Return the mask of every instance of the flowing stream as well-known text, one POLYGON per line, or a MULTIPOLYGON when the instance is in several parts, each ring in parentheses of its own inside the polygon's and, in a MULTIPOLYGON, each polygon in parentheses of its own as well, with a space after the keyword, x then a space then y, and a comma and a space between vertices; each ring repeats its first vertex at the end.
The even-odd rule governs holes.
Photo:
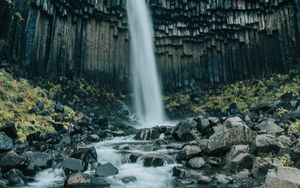
POLYGON ((160 85, 156 64, 154 50, 154 45, 153 28, 151 18, 148 10, 147 5, 145 0, 127 0, 127 10, 129 26, 131 37, 131 57, 133 65, 132 67, 133 75, 134 98, 136 111, 141 119, 143 127, 152 127, 160 123, 164 123, 165 117, 163 107, 161 90, 160 85))
MULTIPOLYGON (((171 149, 167 149, 167 144, 158 144, 154 141, 137 141, 133 140, 133 136, 128 137, 121 137, 105 140, 94 145, 98 154, 98 162, 103 163, 110 162, 119 169, 119 173, 107 179, 113 188, 165 188, 172 187, 172 175, 171 170, 176 165, 175 158, 176 151, 171 149), (164 158, 164 166, 158 167, 144 167, 143 160, 143 156, 158 156, 164 158), (142 156, 136 163, 130 162, 129 158, 132 153, 142 156), (134 178, 134 182, 124 183, 124 178, 134 178)), ((132 63, 135 109, 142 126, 143 127, 152 127, 164 123, 166 119, 164 114, 161 91, 154 53, 154 42, 151 18, 145 0, 127 0, 127 9, 129 25, 131 36, 132 63)), ((60 187, 63 183, 62 170, 46 170, 36 177, 37 182, 30 184, 29 187, 50 187, 52 185, 60 187)))

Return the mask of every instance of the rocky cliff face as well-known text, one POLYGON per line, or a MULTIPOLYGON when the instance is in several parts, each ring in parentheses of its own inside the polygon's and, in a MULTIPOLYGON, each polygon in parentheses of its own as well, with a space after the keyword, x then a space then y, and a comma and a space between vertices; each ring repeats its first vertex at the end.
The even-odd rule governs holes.
MULTIPOLYGON (((215 83, 223 83, 255 76, 261 76, 273 72, 286 72, 299 55, 300 5, 300 0, 212 0, 147 0, 152 10, 156 40, 156 53, 159 70, 165 86, 169 88, 192 84, 196 81, 215 83)), ((24 70, 23 72, 29 75, 40 75, 54 78, 60 75, 66 75, 70 77, 76 77, 80 76, 100 80, 105 83, 117 85, 125 83, 130 79, 130 52, 129 35, 125 8, 126 4, 125 0, 34 0, 30 1, 18 0, 0 0, 0 34, 2 53, 2 64, 12 64, 24 70)))

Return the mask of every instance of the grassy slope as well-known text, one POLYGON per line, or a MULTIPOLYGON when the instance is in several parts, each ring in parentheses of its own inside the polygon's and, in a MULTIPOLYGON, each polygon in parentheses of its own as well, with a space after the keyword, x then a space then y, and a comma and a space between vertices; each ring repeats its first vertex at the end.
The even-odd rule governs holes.
POLYGON ((0 70, 0 126, 3 126, 8 123, 14 123, 17 129, 17 133, 21 141, 24 141, 28 135, 34 132, 39 131, 54 132, 55 130, 52 124, 59 124, 62 126, 71 126, 71 122, 79 118, 75 112, 70 108, 64 106, 65 111, 64 118, 58 122, 55 121, 56 117, 60 114, 54 111, 55 102, 49 99, 48 96, 47 91, 39 87, 34 87, 28 83, 29 82, 23 79, 16 80, 14 77, 3 70, 0 70), (34 106, 35 108, 38 101, 42 102, 44 105, 44 111, 48 111, 49 115, 44 116, 39 113, 28 113, 34 106))
POLYGON ((231 104, 235 103, 238 107, 242 113, 246 113, 252 108, 256 106, 261 103, 281 99, 279 98, 286 94, 289 94, 295 97, 299 97, 300 87, 300 75, 298 74, 292 76, 288 75, 282 75, 276 74, 265 80, 250 80, 238 82, 233 84, 227 85, 221 88, 215 89, 210 90, 204 93, 200 96, 198 101, 192 100, 192 95, 189 93, 179 93, 171 96, 165 97, 165 101, 167 109, 169 113, 177 112, 184 109, 183 113, 194 114, 198 114, 205 111, 212 111, 225 112, 231 104))

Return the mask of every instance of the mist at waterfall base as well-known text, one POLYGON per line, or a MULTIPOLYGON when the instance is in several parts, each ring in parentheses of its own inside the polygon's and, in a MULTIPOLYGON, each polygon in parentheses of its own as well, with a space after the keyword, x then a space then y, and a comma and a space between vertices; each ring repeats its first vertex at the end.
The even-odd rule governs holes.
POLYGON ((152 21, 147 7, 146 1, 142 0, 128 0, 127 3, 127 12, 130 32, 131 38, 131 55, 132 67, 133 81, 134 97, 135 109, 139 120, 140 120, 143 127, 152 127, 159 124, 163 123, 165 121, 165 117, 162 99, 161 89, 159 80, 157 70, 154 51, 154 42, 152 21))

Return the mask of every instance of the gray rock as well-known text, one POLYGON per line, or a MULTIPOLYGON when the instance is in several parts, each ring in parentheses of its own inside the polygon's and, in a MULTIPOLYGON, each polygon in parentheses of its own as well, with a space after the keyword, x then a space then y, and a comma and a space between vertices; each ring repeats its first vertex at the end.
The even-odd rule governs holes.
POLYGON ((192 130, 197 127, 197 122, 193 119, 188 119, 181 122, 174 127, 171 132, 174 138, 175 138, 182 141, 188 141, 195 140, 195 139, 192 133, 192 130))
POLYGON ((220 123, 220 119, 216 117, 209 117, 208 119, 211 124, 216 125, 219 123, 220 123))
POLYGON ((281 162, 276 158, 263 158, 257 157, 254 162, 253 165, 251 172, 254 177, 259 180, 264 181, 269 169, 275 168, 275 167, 279 166, 283 166, 281 162))
POLYGON ((265 183, 265 187, 268 188, 296 188, 300 187, 300 170, 296 168, 286 167, 278 167, 275 169, 270 169, 268 172, 265 183))
POLYGON ((13 142, 11 138, 4 134, 0 134, 0 152, 3 152, 11 150, 13 147, 13 142))
POLYGON ((200 175, 199 175, 198 179, 198 183, 201 184, 209 184, 212 180, 212 178, 203 174, 202 174, 200 175))
POLYGON ((26 168, 26 170, 33 171, 37 171, 51 167, 52 162, 54 158, 53 157, 53 156, 47 153, 41 152, 36 152, 28 151, 24 153, 22 155, 29 163, 26 168))
POLYGON ((84 188, 97 187, 101 188, 106 187, 110 187, 110 184, 107 182, 102 178, 93 177, 93 176, 86 174, 82 174, 82 172, 77 172, 68 176, 65 182, 65 186, 63 186, 67 188, 72 187, 77 187, 84 188))
POLYGON ((146 167, 154 167, 163 166, 164 164, 164 160, 162 158, 155 156, 146 156, 145 158, 144 156, 144 161, 143 165, 146 167))
POLYGON ((65 170, 68 175, 70 172, 79 171, 83 171, 87 170, 87 162, 86 164, 83 160, 79 159, 77 159, 68 157, 66 158, 65 158, 62 164, 63 169, 65 170))
POLYGON ((257 135, 257 136, 254 141, 251 147, 251 151, 256 154, 259 153, 268 153, 273 152, 278 153, 280 149, 280 148, 284 147, 281 143, 276 140, 275 136, 267 134, 263 134, 261 135, 257 135))
POLYGON ((297 154, 300 155, 300 139, 298 139, 298 143, 293 147, 293 151, 297 154))
POLYGON ((95 148, 95 147, 80 147, 76 148, 71 154, 70 157, 78 159, 80 159, 86 163, 88 164, 92 164, 96 162, 97 162, 97 152, 95 148))
POLYGON ((233 145, 250 144, 252 143, 256 135, 256 133, 249 128, 247 126, 243 120, 238 117, 234 117, 232 118, 228 118, 224 123, 224 125, 219 125, 221 126, 216 127, 215 132, 209 139, 208 144, 208 152, 212 154, 218 153, 219 154, 223 152, 227 152, 233 145))
POLYGON ((294 145, 295 141, 290 137, 285 135, 280 135, 282 136, 277 137, 277 139, 283 146, 288 147, 292 147, 290 146, 294 145))
POLYGON ((207 163, 213 166, 220 166, 222 163, 222 159, 218 157, 208 157, 207 159, 207 163))
POLYGON ((208 143, 209 140, 207 139, 203 139, 199 141, 198 144, 200 147, 202 151, 206 152, 207 151, 208 143))
POLYGON ((195 157, 197 158, 193 158, 189 160, 187 164, 188 164, 188 166, 195 169, 199 169, 203 167, 205 164, 205 160, 201 157, 195 157))
POLYGON ((129 156, 130 161, 133 163, 137 162, 138 158, 140 158, 142 155, 141 154, 133 153, 129 156))
POLYGON ((137 178, 133 176, 130 176, 122 178, 122 182, 126 184, 132 183, 137 181, 137 178))
POLYGON ((173 170, 173 175, 174 177, 183 178, 197 178, 199 177, 204 174, 196 170, 190 169, 183 167, 174 167, 173 170))
POLYGON ((234 158, 238 155, 242 153, 249 153, 250 151, 250 147, 247 145, 237 145, 233 146, 229 152, 228 152, 224 158, 224 163, 228 163, 234 158))
POLYGON ((21 167, 25 165, 27 161, 21 156, 15 152, 13 151, 8 151, 10 152, 5 152, 0 154, 0 167, 16 168, 21 167))
POLYGON ((227 162, 224 168, 234 172, 246 169, 251 169, 253 164, 253 162, 255 158, 252 154, 246 153, 239 153, 227 162))
POLYGON ((227 176, 223 174, 216 174, 214 178, 216 179, 219 184, 225 185, 230 183, 230 181, 231 183, 233 179, 232 178, 227 176))
POLYGON ((265 131, 269 134, 279 134, 283 132, 285 130, 280 127, 280 126, 276 124, 274 119, 270 119, 270 118, 260 123, 253 128, 260 131, 265 131))
POLYGON ((93 134, 89 136, 88 135, 88 140, 91 142, 99 142, 100 141, 100 137, 98 135, 94 134, 93 134))
POLYGON ((8 180, 11 185, 16 186, 21 186, 25 185, 25 183, 23 179, 24 179, 24 176, 22 172, 16 169, 11 169, 11 170, 7 172, 4 174, 3 175, 4 178, 8 180))
POLYGON ((199 146, 195 145, 187 145, 183 147, 183 148, 176 157, 176 159, 177 161, 188 160, 192 158, 200 155, 202 150, 201 149, 199 146))
POLYGON ((161 134, 161 132, 159 128, 146 128, 141 130, 135 135, 134 139, 137 140, 154 140, 159 138, 161 134))
POLYGON ((107 164, 99 165, 96 169, 96 173, 95 171, 96 176, 102 177, 106 177, 111 176, 117 174, 118 174, 118 169, 110 163, 105 163, 107 164))

